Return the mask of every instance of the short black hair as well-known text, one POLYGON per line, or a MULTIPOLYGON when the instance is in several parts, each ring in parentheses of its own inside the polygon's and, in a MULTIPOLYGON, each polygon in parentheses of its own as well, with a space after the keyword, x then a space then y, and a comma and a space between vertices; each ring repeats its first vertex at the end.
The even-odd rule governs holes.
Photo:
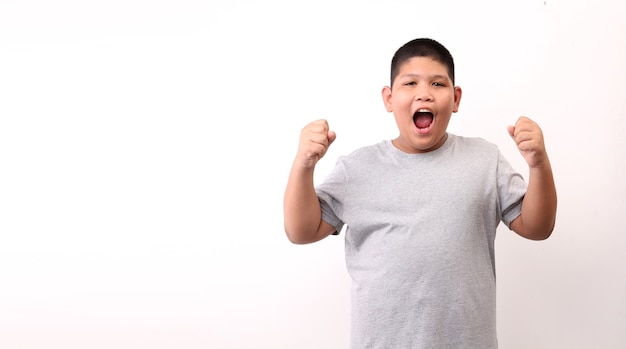
POLYGON ((443 64, 447 68, 449 76, 453 84, 455 82, 453 57, 445 46, 435 40, 428 38, 417 38, 406 43, 396 51, 392 59, 391 66, 390 87, 392 87, 393 83, 399 72, 401 67, 405 62, 414 57, 429 57, 443 64))

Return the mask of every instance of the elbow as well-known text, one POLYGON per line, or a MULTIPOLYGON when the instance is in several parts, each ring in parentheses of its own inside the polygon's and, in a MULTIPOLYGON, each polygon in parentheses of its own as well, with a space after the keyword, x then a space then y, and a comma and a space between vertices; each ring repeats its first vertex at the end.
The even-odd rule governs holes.
POLYGON ((511 229, 521 236, 527 239, 536 241, 540 241, 548 239, 551 236, 555 226, 555 220, 541 224, 530 224, 522 220, 522 217, 520 217, 511 223, 511 229))
POLYGON ((549 231, 547 232, 536 233, 527 237, 530 239, 536 241, 540 241, 547 240, 551 235, 552 231, 549 231))
POLYGON ((527 234, 527 238, 537 241, 542 241, 547 239, 551 236, 554 229, 554 221, 548 228, 542 229, 536 229, 527 234))
POLYGON ((302 245, 308 244, 313 242, 315 241, 309 238, 308 238, 306 234, 299 234, 294 232, 287 229, 285 229, 285 232, 288 239, 292 244, 301 245, 302 245))
POLYGON ((298 228, 294 229, 289 229, 285 226, 285 230, 287 237, 291 243, 301 245, 313 243, 323 239, 324 238, 330 234, 326 233, 325 230, 319 228, 319 227, 315 230, 298 228))
POLYGON ((289 241, 293 244, 298 245, 302 245, 307 244, 307 241, 291 234, 288 233, 286 234, 289 241))
POLYGON ((548 229, 545 231, 543 236, 541 240, 545 240, 549 238, 552 234, 554 230, 556 221, 557 220, 553 219, 548 229))

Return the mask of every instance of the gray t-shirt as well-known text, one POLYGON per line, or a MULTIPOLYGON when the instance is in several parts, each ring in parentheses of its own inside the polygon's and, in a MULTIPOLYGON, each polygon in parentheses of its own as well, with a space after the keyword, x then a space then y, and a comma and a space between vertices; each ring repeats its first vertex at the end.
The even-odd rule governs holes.
POLYGON ((521 213, 521 203, 527 187, 524 180, 503 157, 497 146, 479 138, 466 138, 450 134, 445 143, 437 150, 421 154, 408 154, 396 149, 389 140, 360 149, 337 160, 337 164, 322 184, 316 188, 322 207, 322 219, 336 227, 338 233, 345 226, 345 249, 347 270, 352 279, 352 348, 478 348, 482 349, 497 348, 494 242, 497 227, 502 220, 507 226, 521 213))

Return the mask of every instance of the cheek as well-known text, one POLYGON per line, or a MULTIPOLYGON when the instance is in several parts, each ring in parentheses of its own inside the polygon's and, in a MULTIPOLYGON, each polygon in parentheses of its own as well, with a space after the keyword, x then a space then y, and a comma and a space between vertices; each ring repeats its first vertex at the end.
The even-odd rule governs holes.
POLYGON ((413 105, 413 99, 411 98, 404 98, 397 103, 397 108, 401 110, 401 112, 406 114, 410 113, 412 105, 413 105))
POLYGON ((445 105, 449 106, 447 108, 452 112, 456 112, 457 106, 457 105, 453 97, 451 96, 446 96, 444 105, 445 105))

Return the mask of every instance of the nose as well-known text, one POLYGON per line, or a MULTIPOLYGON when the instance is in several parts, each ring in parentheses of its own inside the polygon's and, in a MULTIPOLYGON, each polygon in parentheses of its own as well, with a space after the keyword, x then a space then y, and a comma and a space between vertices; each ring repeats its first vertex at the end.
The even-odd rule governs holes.
POLYGON ((432 101, 433 97, 430 90, 429 86, 421 86, 415 90, 415 100, 418 101, 432 101))

